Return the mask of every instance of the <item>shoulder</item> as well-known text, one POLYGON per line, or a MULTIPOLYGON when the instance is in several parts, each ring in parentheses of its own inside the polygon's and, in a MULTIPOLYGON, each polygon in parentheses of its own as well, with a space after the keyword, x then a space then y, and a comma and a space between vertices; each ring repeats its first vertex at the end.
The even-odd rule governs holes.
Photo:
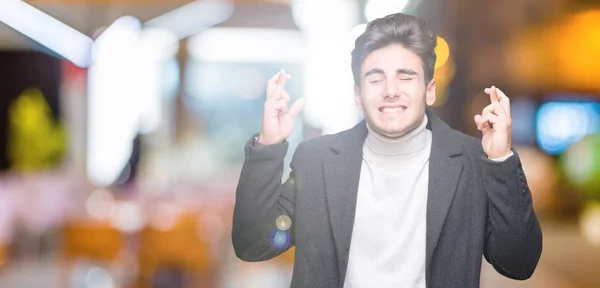
POLYGON ((484 154, 480 138, 473 137, 462 132, 457 130, 451 129, 454 141, 459 142, 461 146, 464 153, 468 156, 472 158, 481 158, 484 154))
POLYGON ((302 150, 313 152, 323 151, 328 150, 334 143, 338 143, 343 142, 350 137, 348 137, 351 130, 346 130, 333 134, 329 134, 320 136, 310 139, 304 141, 299 144, 298 149, 302 148, 302 150))
POLYGON ((354 130, 355 128, 344 130, 340 132, 333 134, 329 134, 320 136, 310 139, 304 141, 299 144, 296 149, 296 154, 301 154, 305 157, 321 157, 327 153, 330 153, 332 147, 340 144, 347 143, 350 141, 354 141, 352 135, 357 132, 354 130))

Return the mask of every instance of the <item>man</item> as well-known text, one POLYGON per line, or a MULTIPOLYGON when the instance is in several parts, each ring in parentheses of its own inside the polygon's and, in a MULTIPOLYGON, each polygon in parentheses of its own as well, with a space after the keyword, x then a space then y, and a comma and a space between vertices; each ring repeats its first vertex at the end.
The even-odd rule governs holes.
POLYGON ((473 120, 483 135, 481 141, 452 129, 426 107, 436 101, 434 72, 436 38, 423 21, 411 15, 393 14, 369 23, 365 32, 356 41, 352 57, 356 106, 363 111, 365 120, 352 128, 334 135, 326 135, 300 144, 294 153, 289 179, 281 185, 283 162, 294 120, 301 110, 303 101, 298 101, 288 110, 289 96, 283 88, 290 76, 281 71, 268 82, 262 131, 246 144, 246 157, 237 191, 232 236, 236 255, 244 261, 261 261, 271 259, 295 245, 295 260, 292 287, 479 287, 482 256, 501 274, 514 279, 528 279, 534 271, 542 250, 542 233, 532 207, 531 196, 518 154, 511 147, 510 99, 496 87, 484 89, 492 102, 473 120))

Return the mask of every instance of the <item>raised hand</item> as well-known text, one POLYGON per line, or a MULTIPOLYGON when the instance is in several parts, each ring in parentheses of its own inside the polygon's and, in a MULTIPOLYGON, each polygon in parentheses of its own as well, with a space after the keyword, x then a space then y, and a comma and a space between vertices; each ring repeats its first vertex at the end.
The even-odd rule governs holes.
POLYGON ((298 99, 289 110, 288 105, 290 98, 284 87, 287 80, 291 79, 291 75, 288 74, 282 69, 269 80, 267 84, 266 99, 264 107, 263 122, 262 128, 258 140, 261 144, 268 145, 281 143, 290 136, 293 128, 295 119, 302 109, 304 104, 304 99, 298 99))
POLYGON ((491 104, 484 108, 481 114, 476 115, 474 119, 478 129, 482 132, 482 145, 484 152, 489 158, 494 159, 501 158, 507 156, 511 153, 512 146, 512 134, 511 127, 512 123, 510 111, 510 100, 502 91, 494 86, 490 88, 485 88, 484 92, 490 96, 491 104))

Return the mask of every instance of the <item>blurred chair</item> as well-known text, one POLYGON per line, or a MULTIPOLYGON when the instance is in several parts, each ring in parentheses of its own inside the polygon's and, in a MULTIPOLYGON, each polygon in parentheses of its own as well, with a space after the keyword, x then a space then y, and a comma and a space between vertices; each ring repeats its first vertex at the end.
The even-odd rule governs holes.
MULTIPOLYGON (((187 283, 186 287, 211 287, 215 285, 217 267, 216 262, 212 255, 214 248, 199 235, 212 232, 205 228, 198 220, 202 213, 182 212, 172 216, 172 223, 160 228, 149 224, 141 232, 140 238, 139 263, 140 271, 138 281, 138 287, 149 287, 153 284, 158 285, 156 278, 160 272, 171 271, 170 275, 181 275, 187 283), (186 280, 192 278, 191 283, 186 280)), ((175 287, 169 284, 165 287, 175 287)), ((160 214, 155 217, 162 217, 160 214)), ((181 281, 176 279, 171 281, 181 281)))
POLYGON ((79 260, 90 260, 99 264, 108 266, 119 260, 119 257, 125 247, 125 236, 108 222, 100 221, 93 221, 80 222, 68 221, 62 228, 62 236, 63 244, 61 256, 61 287, 68 287, 67 283, 74 264, 79 260))
POLYGON ((7 247, 5 243, 0 242, 0 268, 4 266, 7 262, 8 258, 7 251, 7 247))
POLYGON ((110 223, 100 222, 92 222, 80 223, 68 222, 63 229, 63 255, 65 260, 70 261, 80 258, 87 258, 101 262, 110 262, 117 259, 124 245, 125 239, 123 234, 117 229, 111 226, 110 223))

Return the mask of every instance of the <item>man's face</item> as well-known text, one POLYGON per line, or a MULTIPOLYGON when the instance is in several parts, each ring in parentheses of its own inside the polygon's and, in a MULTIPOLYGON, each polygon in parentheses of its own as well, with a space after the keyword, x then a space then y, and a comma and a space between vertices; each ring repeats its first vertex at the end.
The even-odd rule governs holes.
POLYGON ((432 105, 435 101, 435 80, 431 80, 426 86, 422 62, 418 55, 398 44, 392 44, 371 52, 362 63, 361 70, 361 88, 355 87, 355 103, 358 109, 362 110, 368 124, 377 132, 390 137, 399 137, 409 132, 419 126, 424 116, 426 105, 432 105))

